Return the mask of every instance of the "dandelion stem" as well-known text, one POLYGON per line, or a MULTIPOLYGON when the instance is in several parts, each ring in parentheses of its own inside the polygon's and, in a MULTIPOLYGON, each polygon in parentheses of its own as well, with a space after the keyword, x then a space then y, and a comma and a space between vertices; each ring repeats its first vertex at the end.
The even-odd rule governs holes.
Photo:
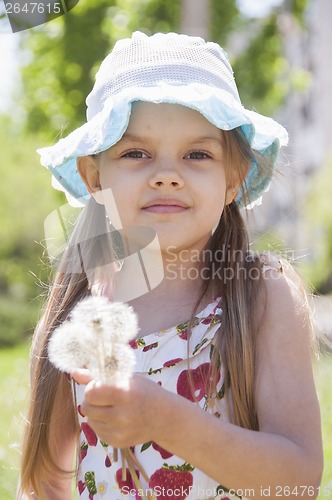
POLYGON ((142 475, 147 483, 149 483, 149 478, 146 472, 143 467, 140 463, 135 455, 130 448, 129 450, 128 448, 128 454, 130 458, 142 475))
MULTIPOLYGON (((130 449, 122 449, 121 451, 127 463, 130 474, 135 485, 138 491, 143 491, 143 488, 141 483, 136 473, 132 459, 132 454, 130 454, 130 449)), ((150 495, 148 499, 144 493, 142 497, 144 500, 148 500, 151 499, 150 495)))
POLYGON ((126 481, 126 474, 127 476, 126 469, 125 451, 126 450, 122 450, 121 448, 121 452, 122 470, 122 481, 126 481))

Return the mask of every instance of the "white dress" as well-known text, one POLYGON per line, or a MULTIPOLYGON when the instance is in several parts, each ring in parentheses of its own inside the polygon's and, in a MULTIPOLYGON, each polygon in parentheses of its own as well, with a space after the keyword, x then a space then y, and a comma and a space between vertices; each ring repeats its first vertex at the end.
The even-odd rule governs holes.
MULTIPOLYGON (((156 499, 196 500, 238 498, 198 469, 185 462, 180 458, 159 447, 156 443, 150 442, 135 446, 132 450, 147 474, 149 483, 138 473, 142 491, 135 485, 128 469, 125 480, 122 476, 121 456, 116 463, 113 456, 113 449, 100 441, 79 412, 80 403, 83 399, 85 386, 75 384, 76 400, 81 431, 80 436, 80 461, 77 486, 78 496, 82 499, 141 499, 153 492, 156 499)), ((197 315, 191 333, 188 350, 188 323, 184 323, 168 329, 139 338, 131 343, 136 355, 136 371, 145 375, 166 389, 183 396, 197 404, 205 411, 212 413, 218 418, 226 419, 226 405, 223 395, 223 372, 221 368, 216 397, 208 403, 206 395, 206 383, 210 368, 210 361, 213 344, 212 340, 220 324, 222 313, 220 299, 216 299, 197 315), (191 382, 188 377, 188 352, 189 352, 189 368, 191 372, 191 382), (195 389, 195 399, 192 394, 192 383, 195 389)))

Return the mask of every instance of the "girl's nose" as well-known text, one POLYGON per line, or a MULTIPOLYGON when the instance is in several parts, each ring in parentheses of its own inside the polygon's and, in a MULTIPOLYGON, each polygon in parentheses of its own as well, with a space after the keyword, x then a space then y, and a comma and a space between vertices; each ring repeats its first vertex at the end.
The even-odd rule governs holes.
POLYGON ((149 182, 150 187, 157 188, 162 188, 169 187, 173 188, 178 189, 184 186, 184 180, 177 167, 176 167, 168 162, 163 166, 160 162, 153 172, 150 177, 149 182))

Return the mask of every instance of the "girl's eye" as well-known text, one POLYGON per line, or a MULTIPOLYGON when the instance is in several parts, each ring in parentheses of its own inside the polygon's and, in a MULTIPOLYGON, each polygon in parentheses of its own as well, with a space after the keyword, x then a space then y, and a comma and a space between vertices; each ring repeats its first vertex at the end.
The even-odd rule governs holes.
POLYGON ((202 151, 194 151, 185 156, 186 159, 201 160, 211 158, 208 154, 202 151))
POLYGON ((123 154, 122 157, 127 158, 141 159, 149 157, 144 152, 137 150, 132 150, 134 151, 129 151, 123 154))

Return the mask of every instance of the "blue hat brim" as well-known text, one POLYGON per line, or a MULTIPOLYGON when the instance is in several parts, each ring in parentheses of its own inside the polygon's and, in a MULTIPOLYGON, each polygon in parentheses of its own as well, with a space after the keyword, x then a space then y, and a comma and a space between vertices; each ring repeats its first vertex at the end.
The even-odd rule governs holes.
POLYGON ((77 158, 99 153, 108 149, 120 140, 128 126, 133 101, 144 101, 156 103, 167 103, 183 105, 199 112, 211 123, 221 130, 230 130, 240 127, 249 144, 264 160, 264 170, 253 158, 244 185, 240 190, 236 201, 241 208, 250 202, 249 208, 260 202, 261 195, 268 189, 271 182, 280 147, 286 145, 288 141, 288 135, 284 127, 272 119, 246 109, 227 91, 196 83, 181 87, 161 83, 159 87, 147 87, 126 89, 115 97, 111 97, 106 101, 102 111, 66 137, 61 139, 56 145, 36 150, 40 155, 41 164, 49 169, 53 175, 53 186, 58 189, 64 191, 70 204, 79 206, 85 204, 89 198, 89 194, 77 170, 77 158))

